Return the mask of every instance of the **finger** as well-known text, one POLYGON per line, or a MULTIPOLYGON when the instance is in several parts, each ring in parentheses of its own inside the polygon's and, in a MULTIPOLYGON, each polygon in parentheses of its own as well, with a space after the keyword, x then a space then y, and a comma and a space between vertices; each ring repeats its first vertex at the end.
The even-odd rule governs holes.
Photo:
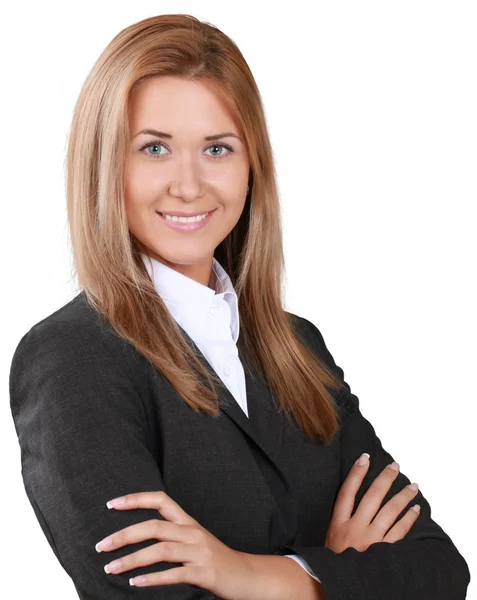
POLYGON ((350 519, 354 506, 356 495, 369 468, 369 454, 368 459, 363 466, 359 464, 360 457, 351 468, 342 485, 338 493, 335 503, 330 524, 340 524, 350 519))
POLYGON ((415 491, 407 485, 398 493, 393 496, 381 509, 375 517, 370 526, 375 531, 379 533, 382 538, 386 533, 395 522, 397 518, 406 507, 416 496, 418 492, 418 486, 415 491))
POLYGON ((200 559, 202 549, 198 546, 194 544, 185 544, 178 542, 168 542, 154 544, 131 554, 122 557, 107 564, 104 568, 106 573, 111 574, 117 574, 129 571, 138 568, 155 564, 160 562, 177 563, 191 562, 197 563, 200 559))
POLYGON ((373 520, 392 484, 399 474, 399 464, 394 462, 390 464, 397 466, 397 470, 395 470, 389 465, 385 467, 372 483, 362 498, 353 517, 362 524, 367 525, 373 520))
MULTIPOLYGON (((404 538, 414 524, 417 520, 419 516, 420 510, 416 510, 412 506, 406 513, 389 531, 384 537, 383 540, 385 542, 393 543, 404 538)), ((418 504, 413 506, 419 506, 418 504)))
POLYGON ((168 495, 163 491, 148 491, 129 494, 124 496, 124 501, 122 504, 112 507, 117 510, 144 509, 157 509, 165 519, 182 524, 194 524, 198 522, 185 512, 178 503, 177 503, 168 495))
POLYGON ((157 519, 150 519, 127 527, 114 533, 98 543, 95 547, 98 552, 105 551, 112 551, 130 544, 139 542, 150 539, 156 539, 162 541, 175 541, 185 543, 198 541, 191 527, 157 519))
POLYGON ((183 567, 171 568, 163 571, 140 576, 141 581, 138 581, 138 578, 133 578, 133 584, 139 587, 147 587, 163 585, 184 583, 186 584, 195 585, 204 589, 209 589, 211 578, 206 567, 198 566, 181 566, 183 567))

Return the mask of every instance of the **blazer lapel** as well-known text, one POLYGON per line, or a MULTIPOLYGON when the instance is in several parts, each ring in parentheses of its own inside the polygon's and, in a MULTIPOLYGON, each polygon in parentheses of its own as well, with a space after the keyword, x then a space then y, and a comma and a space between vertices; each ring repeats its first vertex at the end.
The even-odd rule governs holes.
MULTIPOLYGON (((244 366, 246 383, 247 401, 249 417, 247 417, 225 384, 220 380, 219 394, 221 402, 220 407, 221 411, 237 425, 242 431, 268 458, 278 472, 287 489, 291 491, 286 477, 279 464, 279 454, 277 449, 283 435, 283 416, 269 404, 271 397, 269 388, 257 372, 253 368, 250 374, 244 366)), ((218 376, 209 362, 192 339, 182 327, 178 325, 187 341, 209 372, 213 375, 218 376)))

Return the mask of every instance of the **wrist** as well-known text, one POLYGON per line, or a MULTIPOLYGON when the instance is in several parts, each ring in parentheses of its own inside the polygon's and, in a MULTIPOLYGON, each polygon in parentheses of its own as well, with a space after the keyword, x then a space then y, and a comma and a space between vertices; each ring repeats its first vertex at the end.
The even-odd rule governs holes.
POLYGON ((303 600, 326 600, 326 598, 322 584, 318 582, 299 564, 291 558, 283 556, 276 557, 283 560, 279 567, 282 571, 283 575, 286 580, 283 582, 284 590, 281 596, 282 600, 293 600, 298 597, 303 600))
POLYGON ((263 600, 295 600, 299 598, 303 600, 326 600, 322 585, 310 576, 297 562, 290 558, 277 555, 258 555, 248 554, 247 559, 250 570, 254 578, 263 589, 263 600))

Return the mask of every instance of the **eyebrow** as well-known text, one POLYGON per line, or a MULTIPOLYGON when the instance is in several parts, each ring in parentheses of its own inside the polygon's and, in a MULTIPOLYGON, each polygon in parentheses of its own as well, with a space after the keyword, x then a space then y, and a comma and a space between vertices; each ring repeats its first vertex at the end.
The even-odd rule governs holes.
MULTIPOLYGON (((151 135, 172 139, 173 137, 171 134, 147 128, 142 130, 136 134, 135 134, 134 138, 142 134, 151 135)), ((209 136, 204 137, 204 140, 208 141, 215 140, 225 137, 234 137, 240 141, 240 137, 235 134, 231 132, 224 132, 226 133, 217 134, 209 136)))

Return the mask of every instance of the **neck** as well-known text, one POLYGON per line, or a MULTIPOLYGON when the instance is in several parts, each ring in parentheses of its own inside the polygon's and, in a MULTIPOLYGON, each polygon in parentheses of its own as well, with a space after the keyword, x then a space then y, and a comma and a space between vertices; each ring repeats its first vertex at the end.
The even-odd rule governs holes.
POLYGON ((209 281, 207 286, 215 291, 216 285, 216 277, 214 269, 211 266, 211 271, 209 281))

